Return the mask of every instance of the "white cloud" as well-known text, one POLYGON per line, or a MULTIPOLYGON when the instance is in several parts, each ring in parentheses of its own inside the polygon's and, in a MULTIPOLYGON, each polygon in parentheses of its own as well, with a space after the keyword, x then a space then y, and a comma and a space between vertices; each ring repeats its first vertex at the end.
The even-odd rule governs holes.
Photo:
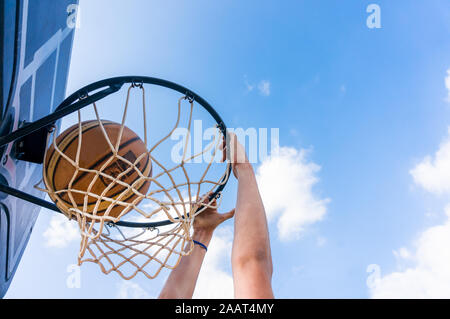
MULTIPOLYGON (((412 250, 401 248, 393 253, 397 260, 397 265, 401 270, 388 274, 378 280, 376 285, 368 290, 373 298, 450 298, 450 203, 445 209, 446 219, 443 224, 430 227, 421 233, 412 250), (410 264, 404 268, 402 264, 410 264)), ((410 172, 417 184, 433 194, 450 193, 450 137, 447 137, 432 158, 428 156, 414 168, 410 172)))
POLYGON ((247 76, 248 75, 244 75, 244 80, 247 91, 249 92, 254 91, 252 90, 256 87, 254 86, 256 85, 249 83, 247 76))
POLYGON ((43 235, 46 240, 45 244, 49 247, 62 248, 66 247, 69 243, 75 240, 80 240, 80 236, 78 227, 76 222, 68 220, 68 218, 61 214, 55 214, 51 219, 48 228, 44 231, 43 235))
POLYGON ((269 157, 264 160, 257 170, 257 179, 259 187, 269 221, 279 218, 277 224, 280 239, 286 241, 296 239, 299 237, 306 226, 321 220, 326 213, 326 205, 329 199, 321 199, 313 193, 313 187, 319 180, 316 176, 321 167, 313 163, 306 160, 307 151, 303 149, 299 150, 289 147, 281 147, 269 157))
POLYGON ((403 247, 398 250, 394 250, 394 255, 399 259, 406 260, 410 258, 411 258, 411 253, 407 248, 403 247))
POLYGON ((260 80, 258 84, 249 82, 246 75, 244 75, 244 80, 247 92, 250 92, 257 88, 260 94, 264 96, 269 96, 271 93, 271 85, 270 81, 266 80, 260 80))
POLYGON ((271 93, 271 84, 270 82, 266 80, 261 80, 258 85, 258 89, 261 95, 265 96, 269 96, 271 93))
POLYGON ((447 248, 450 247, 450 204, 446 209, 447 221, 442 225, 435 226, 429 228, 422 233, 415 245, 415 252, 411 254, 409 251, 402 249, 396 255, 397 258, 408 259, 414 261, 414 266, 409 267, 402 271, 394 272, 383 277, 376 284, 370 291, 371 297, 376 298, 450 298, 450 250, 447 248))
POLYGON ((447 75, 445 79, 445 85, 448 92, 447 99, 446 97, 447 102, 449 102, 450 104, 450 69, 447 70, 447 75))
POLYGON ((193 298, 219 299, 234 298, 233 278, 223 265, 230 265, 232 242, 232 229, 229 227, 222 227, 217 229, 211 242, 201 269, 194 294, 193 298))
POLYGON ((119 286, 119 288, 117 294, 117 298, 120 299, 148 299, 153 297, 151 295, 144 290, 141 286, 134 282, 130 281, 122 280, 122 281, 119 286))
POLYGON ((253 90, 255 87, 255 85, 251 84, 246 80, 245 83, 247 91, 249 92, 253 91, 253 90))
POLYGON ((441 144, 439 150, 435 153, 434 157, 428 156, 423 159, 423 161, 410 171, 416 183, 428 191, 435 194, 450 193, 450 127, 448 128, 449 134, 445 140, 441 144))

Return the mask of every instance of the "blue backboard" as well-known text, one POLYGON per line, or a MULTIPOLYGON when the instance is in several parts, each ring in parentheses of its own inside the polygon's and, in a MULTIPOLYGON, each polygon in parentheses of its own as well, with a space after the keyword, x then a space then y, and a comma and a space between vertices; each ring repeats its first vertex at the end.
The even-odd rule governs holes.
MULTIPOLYGON (((2 55, 0 62, 0 77, 1 81, 0 96, 0 135, 4 135, 28 122, 39 119, 53 111, 64 98, 74 33, 73 15, 76 11, 77 0, 1 0, 0 5, 0 51, 2 55)), ((11 282, 29 238, 40 209, 40 207, 4 194, 0 194, 0 297, 4 296, 11 282)), ((16 160, 14 156, 13 142, 7 147, 0 150, 0 178, 11 186, 33 195, 43 197, 43 193, 33 188, 42 178, 42 165, 16 160)))

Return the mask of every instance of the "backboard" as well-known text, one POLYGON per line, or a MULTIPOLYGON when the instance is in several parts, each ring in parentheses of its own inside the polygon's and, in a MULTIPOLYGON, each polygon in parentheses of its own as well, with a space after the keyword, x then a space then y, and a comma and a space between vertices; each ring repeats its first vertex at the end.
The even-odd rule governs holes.
MULTIPOLYGON (((0 51, 2 55, 0 62, 0 77, 1 81, 0 96, 0 135, 4 135, 28 122, 39 119, 53 111, 64 99, 74 32, 74 26, 71 19, 76 10, 77 0, 1 0, 0 5, 0 51)), ((40 207, 4 194, 0 194, 0 297, 4 296, 11 282, 29 238, 40 209, 40 207)), ((42 178, 42 165, 16 160, 12 143, 0 150, 0 181, 6 182, 11 186, 33 195, 43 197, 43 193, 38 191, 33 186, 42 178)))

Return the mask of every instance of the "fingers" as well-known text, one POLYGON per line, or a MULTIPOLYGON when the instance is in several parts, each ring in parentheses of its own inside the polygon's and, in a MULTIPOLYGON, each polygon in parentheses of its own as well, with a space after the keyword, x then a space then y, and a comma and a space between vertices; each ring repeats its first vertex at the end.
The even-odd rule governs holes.
MULTIPOLYGON (((227 141, 225 137, 225 135, 223 135, 223 140, 221 145, 222 155, 222 160, 220 161, 225 162, 227 158, 227 141)), ((229 134, 228 132, 227 134, 229 134)))
POLYGON ((232 210, 226 213, 223 213, 222 216, 224 221, 230 219, 234 217, 235 212, 235 208, 232 209, 232 210))
POLYGON ((235 133, 227 130, 226 135, 226 139, 224 134, 223 136, 223 141, 221 146, 222 150, 222 162, 225 162, 226 159, 229 159, 233 164, 234 160, 234 155, 236 151, 237 139, 237 137, 235 133))
POLYGON ((236 134, 227 130, 227 137, 226 141, 224 136, 224 140, 222 146, 223 153, 222 160, 228 159, 232 164, 241 163, 245 163, 248 161, 247 158, 245 148, 239 141, 236 134))
POLYGON ((225 140, 224 138, 222 145, 221 144, 222 153, 222 157, 221 162, 225 162, 227 157, 227 149, 225 140))
POLYGON ((216 198, 215 198, 211 200, 211 196, 213 193, 214 192, 210 191, 209 192, 202 196, 200 201, 199 201, 201 204, 214 206, 216 203, 216 198))

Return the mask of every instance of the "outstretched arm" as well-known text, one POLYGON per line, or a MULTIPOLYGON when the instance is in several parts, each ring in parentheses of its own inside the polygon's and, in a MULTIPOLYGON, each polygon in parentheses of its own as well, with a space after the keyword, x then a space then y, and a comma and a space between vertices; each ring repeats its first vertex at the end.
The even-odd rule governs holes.
POLYGON ((264 207, 260 196, 253 169, 245 154, 245 150, 242 145, 238 142, 235 134, 229 133, 229 142, 226 148, 228 157, 231 161, 233 166, 233 172, 238 181, 238 191, 235 218, 235 223, 234 238, 232 252, 232 262, 235 296, 237 298, 274 298, 271 284, 272 272, 272 261, 268 229, 264 207))
MULTIPOLYGON (((192 253, 190 255, 182 257, 179 265, 171 272, 159 296, 160 299, 188 299, 192 298, 203 260, 206 254, 206 250, 202 247, 196 244, 195 244, 192 253)), ((234 215, 234 210, 224 214, 219 214, 215 208, 208 208, 207 209, 194 218, 194 227, 193 240, 197 241, 208 247, 214 231, 217 226, 234 215)), ((190 247, 185 247, 186 252, 190 247)), ((211 204, 215 206, 215 201, 211 204)))

